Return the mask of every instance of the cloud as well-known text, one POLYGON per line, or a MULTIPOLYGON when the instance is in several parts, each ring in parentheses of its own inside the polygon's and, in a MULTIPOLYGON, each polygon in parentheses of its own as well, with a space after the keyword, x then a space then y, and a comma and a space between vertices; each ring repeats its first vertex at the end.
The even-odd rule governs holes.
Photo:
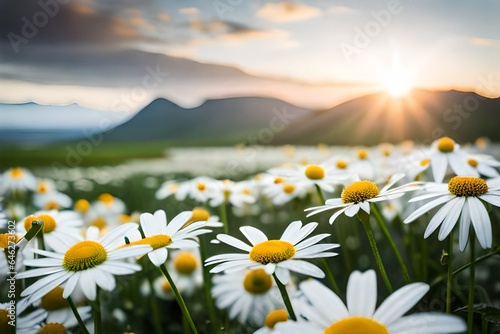
POLYGON ((199 13, 198 9, 194 7, 190 7, 188 8, 183 8, 179 9, 179 14, 186 15, 195 15, 199 13))
POLYGON ((238 23, 218 20, 214 21, 208 21, 194 20, 189 23, 190 29, 194 32, 203 34, 209 37, 213 40, 226 40, 233 41, 255 39, 261 39, 284 38, 288 37, 288 32, 277 29, 259 29, 251 27, 238 23))
POLYGON ((257 17, 274 22, 281 23, 285 22, 302 21, 310 19, 317 16, 321 15, 321 12, 318 8, 302 4, 295 3, 289 2, 281 2, 279 3, 268 3, 261 8, 256 12, 257 17))
POLYGON ((473 45, 482 46, 493 46, 498 44, 499 42, 498 40, 489 38, 475 37, 476 38, 472 38, 470 41, 473 45))

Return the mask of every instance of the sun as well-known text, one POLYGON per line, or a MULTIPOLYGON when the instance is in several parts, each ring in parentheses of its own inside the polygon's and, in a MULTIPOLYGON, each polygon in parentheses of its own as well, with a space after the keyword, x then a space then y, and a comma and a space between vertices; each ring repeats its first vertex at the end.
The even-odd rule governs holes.
POLYGON ((413 87, 413 76, 410 70, 407 69, 402 66, 397 58, 393 63, 392 68, 383 73, 381 80, 381 84, 385 91, 394 97, 401 97, 407 94, 413 87))

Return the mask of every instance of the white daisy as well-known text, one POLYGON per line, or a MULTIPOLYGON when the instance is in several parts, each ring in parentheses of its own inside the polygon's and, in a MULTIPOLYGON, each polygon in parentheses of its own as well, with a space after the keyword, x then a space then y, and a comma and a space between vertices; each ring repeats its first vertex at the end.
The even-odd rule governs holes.
POLYGON ((228 202, 232 204, 233 206, 240 207, 246 204, 254 204, 258 195, 256 184, 252 181, 248 181, 234 182, 230 180, 224 180, 222 181, 215 181, 215 186, 214 190, 210 196, 209 204, 213 207, 219 206, 224 203, 228 202))
POLYGON ((293 221, 286 229, 279 240, 268 240, 267 236, 257 228, 250 226, 240 227, 240 231, 251 242, 251 246, 229 235, 223 234, 218 234, 217 239, 227 244, 249 253, 233 253, 216 255, 207 259, 205 265, 219 264, 210 270, 211 273, 232 272, 243 269, 252 269, 263 268, 270 275, 276 273, 277 278, 285 285, 289 279, 289 270, 303 274, 321 278, 325 277, 323 271, 315 265, 300 259, 318 258, 335 256, 339 254, 325 251, 339 247, 339 244, 316 244, 331 234, 321 234, 305 239, 309 235, 314 231, 318 224, 314 222, 302 227, 302 221, 293 221))
POLYGON ((314 280, 305 281, 300 284, 300 288, 311 304, 298 308, 299 313, 307 320, 300 322, 289 321, 276 323, 276 328, 279 333, 296 334, 323 334, 343 333, 360 334, 425 334, 456 333, 466 331, 465 322, 460 318, 452 315, 435 313, 419 313, 407 316, 402 316, 419 302, 429 290, 429 286, 424 283, 415 283, 404 286, 393 293, 377 308, 377 285, 375 271, 371 270, 362 273, 356 270, 351 274, 347 286, 347 307, 338 296, 318 281, 314 280))
POLYGON ((467 157, 467 163, 471 166, 473 171, 471 176, 479 177, 482 175, 491 178, 495 178, 500 176, 500 174, 498 171, 498 167, 500 167, 500 162, 493 157, 489 155, 472 155, 467 157))
POLYGON ((179 182, 174 180, 170 180, 163 183, 158 190, 155 195, 156 199, 161 200, 167 198, 172 195, 175 194, 179 187, 179 182))
POLYGON ((6 170, 0 177, 0 194, 13 192, 18 191, 34 190, 36 187, 36 179, 30 171, 25 168, 16 167, 6 170))
POLYGON ((482 200, 494 206, 500 207, 500 178, 487 180, 470 176, 455 176, 447 184, 433 183, 427 184, 424 189, 428 193, 411 199, 410 202, 432 199, 433 200, 417 209, 404 220, 404 223, 410 223, 437 206, 444 204, 433 217, 430 221, 425 231, 424 238, 427 238, 431 234, 441 225, 438 237, 439 240, 443 240, 447 237, 459 220, 459 247, 462 252, 465 249, 467 244, 471 222, 480 244, 484 248, 489 248, 492 244, 492 230, 490 218, 482 200))
POLYGON ((264 321, 264 326, 253 333, 256 334, 269 334, 278 333, 278 332, 275 328, 276 324, 280 322, 285 322, 289 319, 287 311, 284 309, 277 309, 268 313, 264 321))
POLYGON ((196 290, 203 284, 203 278, 201 262, 199 251, 196 247, 196 249, 186 249, 173 251, 171 254, 171 258, 167 263, 167 269, 180 293, 184 296, 188 297, 193 295, 196 290))
POLYGON ((51 250, 62 251, 66 249, 73 244, 79 241, 80 235, 80 229, 83 225, 83 221, 77 212, 67 210, 65 211, 49 210, 51 211, 39 211, 25 218, 17 224, 17 230, 22 236, 31 229, 33 221, 40 220, 44 221, 43 232, 43 237, 46 247, 51 250))
POLYGON ((274 180, 279 182, 273 182, 263 189, 262 193, 272 201, 274 205, 283 205, 289 202, 295 198, 303 198, 314 189, 311 186, 304 183, 291 181, 285 181, 282 177, 278 177, 274 180))
POLYGON ((436 182, 442 182, 447 172, 448 166, 452 169, 455 175, 472 175, 473 170, 467 162, 466 155, 460 148, 460 146, 452 139, 448 137, 442 137, 434 142, 432 145, 432 149, 427 158, 430 159, 430 165, 432 169, 434 180, 436 182))
POLYGON ((67 195, 58 191, 54 181, 49 179, 39 179, 36 189, 33 196, 33 204, 37 207, 41 209, 47 210, 54 209, 66 208, 70 207, 72 203, 72 199, 67 195))
MULTIPOLYGON (((49 312, 46 320, 42 323, 34 327, 37 333, 63 333, 70 334, 73 332, 69 330, 78 326, 79 324, 74 314, 70 309, 64 310, 49 312)), ((82 307, 77 307, 77 311, 84 322, 92 318, 91 310, 91 306, 80 306, 82 307)))
POLYGON ((217 186, 214 179, 205 176, 201 176, 181 183, 175 193, 175 196, 178 201, 182 201, 188 197, 200 203, 204 203, 208 201, 213 195, 216 192, 217 186))
POLYGON ((149 245, 153 248, 148 253, 148 257, 154 265, 158 267, 165 263, 168 257, 168 249, 182 249, 199 247, 198 241, 193 240, 197 235, 213 232, 210 230, 202 228, 207 225, 207 221, 199 221, 188 223, 192 215, 191 211, 182 212, 173 218, 171 222, 167 224, 167 218, 164 210, 157 210, 154 214, 144 213, 140 216, 140 225, 144 234, 144 239, 138 230, 129 231, 127 235, 130 241, 130 245, 149 245))
POLYGON ((132 223, 123 225, 111 231, 100 240, 96 240, 99 235, 99 229, 91 227, 87 231, 86 241, 82 238, 63 252, 52 252, 34 249, 34 253, 46 256, 44 258, 25 260, 24 265, 36 268, 18 274, 17 279, 44 276, 21 292, 21 297, 29 296, 29 302, 36 301, 56 287, 66 282, 64 289, 63 297, 67 298, 78 285, 89 300, 96 300, 96 285, 107 291, 112 291, 115 287, 116 283, 113 275, 125 275, 141 270, 140 265, 123 262, 122 259, 143 255, 152 248, 147 245, 124 247, 124 236, 132 230, 137 228, 137 224, 132 223))
POLYGON ((250 324, 256 326, 261 326, 264 322, 266 315, 271 311, 280 307, 284 307, 278 288, 271 277, 262 269, 254 269, 256 270, 241 271, 220 275, 214 275, 213 280, 212 295, 215 301, 215 304, 218 309, 228 309, 230 319, 236 319, 242 324, 250 324))
POLYGON ((395 174, 383 188, 379 190, 378 186, 374 182, 365 180, 361 181, 356 181, 344 188, 341 194, 341 198, 327 199, 324 205, 305 209, 305 211, 310 211, 307 216, 314 215, 329 210, 337 210, 329 219, 330 225, 344 212, 348 217, 352 217, 358 213, 361 209, 370 215, 370 203, 392 200, 400 197, 409 191, 418 190, 417 183, 407 184, 390 190, 393 185, 403 178, 404 174, 395 174))

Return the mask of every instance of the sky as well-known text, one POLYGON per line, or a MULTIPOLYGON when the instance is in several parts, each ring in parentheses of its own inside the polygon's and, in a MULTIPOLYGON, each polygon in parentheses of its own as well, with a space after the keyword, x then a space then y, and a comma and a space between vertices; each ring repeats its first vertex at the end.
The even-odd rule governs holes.
POLYGON ((299 105, 314 108, 328 107, 358 96, 378 91, 386 91, 398 97, 413 87, 434 90, 454 89, 475 92, 490 97, 500 96, 500 19, 500 0, 485 0, 480 2, 455 0, 430 1, 390 0, 299 1, 185 0, 42 0, 33 1, 0 0, 0 103, 9 104, 31 102, 47 105, 65 105, 75 103, 86 108, 130 113, 135 112, 155 98, 164 97, 186 107, 198 105, 207 99, 230 96, 261 95, 277 97, 299 105))

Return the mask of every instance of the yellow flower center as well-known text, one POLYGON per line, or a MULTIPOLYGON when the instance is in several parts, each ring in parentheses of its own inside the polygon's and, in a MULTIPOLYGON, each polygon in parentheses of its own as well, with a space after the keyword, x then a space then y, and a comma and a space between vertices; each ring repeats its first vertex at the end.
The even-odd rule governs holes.
POLYGON ((108 207, 111 206, 114 200, 114 196, 108 193, 102 193, 98 198, 98 200, 106 204, 108 207))
POLYGON ((178 188, 178 184, 174 183, 170 183, 172 184, 169 184, 168 189, 170 192, 176 192, 178 188))
POLYGON ((24 171, 20 168, 12 168, 9 172, 11 177, 14 178, 19 179, 23 177, 24 175, 24 171))
POLYGON ((150 245, 153 249, 154 250, 165 247, 171 244, 172 242, 171 237, 167 235, 160 234, 152 236, 148 237, 147 237, 140 240, 129 243, 127 246, 138 245, 150 245))
POLYGON ((274 179, 274 183, 277 184, 284 183, 285 181, 285 179, 281 177, 277 177, 274 179))
POLYGON ((43 181, 39 181, 37 189, 38 194, 39 193, 46 193, 48 190, 47 184, 43 181))
POLYGON ((293 193, 295 189, 295 185, 291 184, 285 184, 283 187, 283 191, 288 194, 289 194, 293 193))
POLYGON ((66 251, 63 260, 63 267, 66 271, 70 271, 74 272, 83 271, 95 267, 103 263, 108 259, 108 255, 104 247, 99 243, 95 241, 90 240, 86 240, 78 243, 74 245, 66 251))
POLYGON ((305 174, 309 179, 316 180, 323 179, 325 175, 325 171, 324 170, 321 166, 317 165, 309 165, 305 170, 305 174))
POLYGON ((362 160, 366 160, 368 157, 368 152, 364 149, 360 149, 359 151, 358 149, 357 155, 358 159, 362 160))
POLYGON ((64 289, 58 286, 41 298, 41 307, 46 310, 50 311, 51 310, 56 310, 65 308, 69 307, 67 300, 62 297, 64 289))
POLYGON ((343 160, 338 160, 336 163, 336 167, 340 169, 344 169, 347 168, 348 164, 347 161, 343 160))
POLYGON ((248 189, 244 189, 243 188, 242 193, 246 195, 250 195, 251 193, 252 192, 248 189))
MULTIPOLYGON (((18 243, 16 242, 20 239, 17 235, 9 233, 2 233, 4 234, 0 234, 0 249, 7 249, 9 245, 9 242, 18 243)), ((0 255, 1 256, 3 256, 4 255, 0 255)))
POLYGON ((266 273, 264 269, 257 269, 248 272, 245 276, 243 283, 245 290, 253 294, 261 294, 266 292, 270 290, 272 286, 272 278, 266 273))
POLYGON ((56 202, 54 201, 50 201, 46 203, 44 207, 44 210, 58 210, 60 209, 60 205, 56 202))
POLYGON ((431 160, 428 158, 424 159, 423 158, 420 162, 420 165, 423 167, 427 166, 430 162, 431 160))
POLYGON ((184 252, 180 254, 179 254, 174 261, 174 266, 177 271, 182 274, 187 275, 188 275, 194 272, 198 265, 198 262, 195 256, 188 252, 184 252))
POLYGON ((455 141, 452 139, 448 137, 442 137, 442 138, 438 140, 437 145, 438 150, 443 153, 449 153, 454 151, 455 141))
POLYGON ((322 332, 325 334, 385 334, 390 334, 389 330, 382 324, 378 322, 373 319, 359 316, 352 316, 347 318, 342 319, 334 323, 327 328, 322 332))
POLYGON ((56 223, 53 217, 49 215, 44 214, 37 216, 31 215, 26 218, 24 222, 24 226, 27 232, 28 231, 30 230, 34 221, 41 220, 44 222, 43 233, 49 233, 53 231, 56 227, 56 223))
POLYGON ((461 197, 462 196, 466 197, 479 196, 484 194, 488 192, 488 186, 484 179, 470 176, 454 176, 448 183, 448 189, 451 194, 461 197))
POLYGON ((62 324, 56 323, 50 323, 45 325, 36 333, 39 334, 65 334, 67 333, 66 329, 62 324))
POLYGON ((104 230, 102 229, 106 228, 107 224, 106 220, 102 217, 97 217, 92 221, 91 226, 95 226, 96 227, 100 230, 104 230))
POLYGON ((89 208, 90 205, 88 201, 84 199, 80 199, 75 202, 74 209, 82 213, 86 213, 89 208))
POLYGON ((187 221, 181 228, 182 229, 197 221, 208 221, 210 217, 210 215, 208 211, 203 208, 195 208, 192 210, 192 214, 191 216, 187 221))
POLYGON ((467 160, 468 164, 473 167, 474 167, 474 168, 478 166, 478 161, 475 159, 471 158, 467 160))
POLYGON ((197 182, 196 186, 199 191, 204 191, 206 190, 206 186, 205 184, 201 182, 197 182))
POLYGON ((15 327, 8 324, 11 319, 7 316, 9 316, 8 311, 5 309, 0 309, 0 332, 3 333, 8 334, 15 333, 15 327))
POLYGON ((278 240, 269 240, 257 244, 250 250, 249 256, 251 260, 263 264, 274 263, 278 263, 287 260, 291 258, 295 255, 296 251, 295 247, 290 243, 286 241, 278 240))
POLYGON ((119 222, 122 224, 123 224, 127 223, 132 222, 132 217, 130 215, 124 214, 120 214, 118 217, 119 222))
POLYGON ((376 184, 370 181, 365 180, 363 181, 357 181, 348 186, 344 188, 341 194, 341 199, 344 204, 349 203, 356 203, 363 202, 366 200, 371 199, 379 195, 379 190, 376 184))
POLYGON ((167 293, 172 290, 170 283, 166 280, 162 283, 161 289, 162 288, 163 293, 167 293))
POLYGON ((271 312, 266 316, 265 321, 265 326, 269 328, 273 329, 275 325, 279 322, 284 322, 288 320, 288 315, 286 310, 282 309, 278 309, 271 312))

